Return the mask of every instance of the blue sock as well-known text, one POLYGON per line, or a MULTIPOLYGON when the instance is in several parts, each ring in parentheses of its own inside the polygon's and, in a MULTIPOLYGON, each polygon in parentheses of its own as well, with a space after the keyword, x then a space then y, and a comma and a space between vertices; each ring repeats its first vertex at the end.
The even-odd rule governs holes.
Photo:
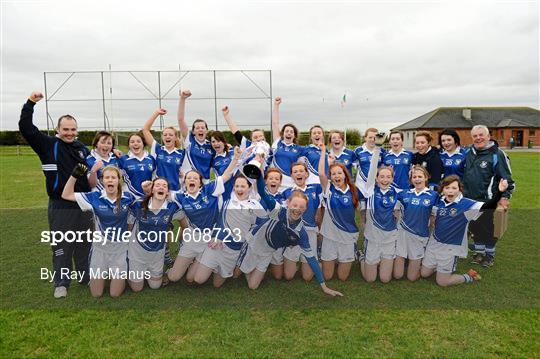
POLYGON ((495 253, 496 251, 495 247, 490 247, 486 246, 485 250, 486 256, 491 257, 489 258, 493 258, 495 257, 495 253))
POLYGON ((474 248, 475 253, 480 254, 485 254, 486 250, 486 246, 482 244, 476 244, 476 242, 474 245, 475 249, 474 248))

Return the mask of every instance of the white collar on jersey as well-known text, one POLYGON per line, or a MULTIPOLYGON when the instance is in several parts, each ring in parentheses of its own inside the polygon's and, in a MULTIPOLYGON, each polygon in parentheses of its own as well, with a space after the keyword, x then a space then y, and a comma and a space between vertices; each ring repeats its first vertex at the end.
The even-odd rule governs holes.
POLYGON ((417 196, 419 196, 424 193, 429 193, 430 190, 429 187, 426 187, 419 192, 417 192, 415 188, 411 188, 413 189, 409 190, 417 196))
POLYGON ((289 144, 286 143, 284 139, 285 138, 280 138, 281 143, 285 146, 290 146, 295 145, 294 141, 289 144))
POLYGON ((211 142, 206 138, 203 140, 203 142, 198 141, 197 136, 191 132, 192 136, 196 143, 197 142, 200 146, 204 145, 206 144, 211 142))
POLYGON ((148 204, 148 209, 154 212, 156 212, 163 209, 167 209, 168 203, 169 205, 169 201, 170 200, 166 199, 165 200, 161 206, 161 207, 156 210, 157 209, 152 209, 153 199, 154 198, 150 198, 148 204))
POLYGON ((402 154, 406 152, 405 151, 402 147, 399 153, 392 152, 394 151, 391 149, 385 153, 388 155, 390 155, 390 154, 395 156, 398 157, 402 154))
POLYGON ((447 202, 446 198, 444 195, 442 198, 445 205, 445 207, 455 203, 457 204, 458 203, 463 199, 463 194, 461 193, 451 202, 447 202))
POLYGON ((252 202, 252 200, 250 196, 248 195, 249 196, 245 199, 239 199, 234 191, 230 193, 232 194, 231 195, 230 198, 231 202, 241 203, 245 203, 252 202))
POLYGON ((444 150, 440 153, 445 154, 446 154, 451 157, 452 156, 456 154, 459 154, 461 151, 461 147, 459 146, 457 146, 455 150, 451 153, 446 150, 444 150))
POLYGON ((157 145, 161 147, 161 149, 169 154, 171 154, 175 152, 179 153, 179 149, 175 147, 170 151, 168 150, 164 144, 157 143, 157 145))
POLYGON ((306 183, 303 188, 298 186, 295 183, 292 188, 292 190, 301 190, 299 191, 305 192, 308 186, 306 183))
POLYGON ((364 144, 366 143, 362 144, 361 148, 364 149, 362 150, 371 154, 373 154, 375 148, 376 148, 375 146, 373 150, 368 149, 366 145, 364 144))
POLYGON ((340 149, 342 150, 338 153, 336 153, 333 147, 330 149, 330 153, 334 155, 337 159, 338 158, 345 152, 345 147, 346 149, 345 145, 340 149))
POLYGON ((226 157, 228 153, 228 151, 226 151, 222 152, 221 154, 218 154, 216 151, 215 157, 226 157))
POLYGON ((111 151, 111 153, 109 153, 109 157, 107 158, 102 157, 95 149, 92 149, 90 155, 97 159, 95 160, 101 160, 107 162, 109 162, 114 155, 111 151))
POLYGON ((391 185, 386 188, 387 189, 382 189, 381 187, 377 185, 377 186, 382 194, 386 194, 392 187, 391 185))
POLYGON ((320 147, 312 143, 311 143, 306 147, 312 147, 316 149, 320 150, 320 147))
POLYGON ((337 190, 344 194, 348 192, 350 189, 348 183, 346 186, 345 190, 343 190, 337 186, 332 183, 333 187, 337 190))
MULTIPOLYGON (((104 198, 108 200, 109 202, 113 204, 116 203, 116 198, 114 199, 110 199, 107 195, 107 193, 105 189, 104 189, 100 191, 100 198, 104 198)), ((127 198, 124 194, 124 192, 122 192, 122 194, 121 198, 127 198)))
POLYGON ((140 161, 144 160, 147 156, 148 158, 148 153, 146 150, 142 152, 142 157, 139 157, 135 155, 130 151, 127 153, 127 155, 129 159, 136 159, 140 161))

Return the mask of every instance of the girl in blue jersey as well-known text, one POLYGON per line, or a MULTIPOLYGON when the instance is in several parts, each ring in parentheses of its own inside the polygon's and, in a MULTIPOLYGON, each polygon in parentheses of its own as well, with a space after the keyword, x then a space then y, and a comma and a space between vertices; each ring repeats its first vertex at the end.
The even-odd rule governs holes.
MULTIPOLYGON (((212 170, 215 178, 222 175, 228 167, 231 161, 234 156, 234 151, 227 142, 222 132, 218 131, 213 131, 210 137, 212 147, 215 151, 215 155, 212 166, 212 170)), ((228 181, 225 185, 225 191, 223 195, 223 200, 225 201, 229 199, 233 189, 234 181, 228 181)))
POLYGON ((125 281, 129 276, 127 262, 127 254, 131 233, 128 229, 127 221, 130 208, 135 201, 135 197, 130 192, 122 192, 122 183, 120 170, 114 166, 106 166, 102 172, 102 180, 103 190, 83 193, 74 191, 76 180, 86 172, 86 166, 79 164, 75 169, 65 185, 62 195, 63 199, 76 202, 83 211, 92 211, 97 231, 101 234, 101 241, 93 241, 90 256, 90 280, 89 284, 92 296, 99 297, 103 295, 106 280, 110 279, 110 295, 114 298, 119 297, 125 289, 125 281))
POLYGON ((453 174, 457 175, 462 181, 465 168, 465 162, 466 152, 464 148, 460 147, 460 138, 456 131, 452 129, 444 129, 439 135, 439 145, 441 149, 440 156, 442 164, 443 178, 453 174))
POLYGON ((463 197, 463 186, 458 176, 452 175, 443 179, 440 184, 441 197, 434 208, 435 218, 434 229, 426 248, 425 256, 422 262, 421 276, 425 278, 436 272, 436 283, 441 286, 447 286, 473 282, 481 279, 477 272, 471 269, 465 274, 452 274, 456 269, 458 257, 467 258, 467 231, 469 222, 478 219, 484 210, 495 210, 503 192, 509 187, 507 179, 501 179, 498 186, 498 191, 493 192, 493 197, 486 202, 479 202, 463 197))
MULTIPOLYGON (((309 239, 310 246, 316 253, 317 243, 318 225, 316 219, 321 204, 322 188, 320 184, 305 184, 309 175, 307 166, 303 163, 295 163, 291 165, 291 174, 295 184, 293 187, 287 189, 282 193, 284 200, 288 199, 294 191, 300 191, 304 193, 308 199, 308 206, 302 217, 305 229, 309 239)), ((307 281, 311 280, 314 274, 306 260, 301 254, 300 247, 295 246, 286 248, 283 254, 284 260, 284 276, 286 280, 292 280, 297 270, 297 263, 301 261, 301 266, 302 278, 307 281)))
POLYGON ((99 131, 95 136, 92 144, 93 148, 90 154, 86 159, 87 164, 90 169, 89 177, 89 181, 96 184, 93 189, 100 191, 104 189, 99 179, 102 174, 102 168, 109 165, 113 165, 118 166, 118 160, 113 151, 115 141, 111 133, 104 131, 99 131), (94 167, 98 162, 102 162, 95 167, 94 167))
POLYGON ((144 150, 145 142, 143 138, 138 134, 131 134, 128 138, 128 144, 129 152, 118 160, 119 167, 121 168, 126 186, 128 191, 132 193, 137 198, 141 198, 145 196, 142 186, 143 182, 151 180, 155 169, 155 160, 144 150))
POLYGON ((317 183, 315 184, 320 184, 320 180, 318 174, 318 166, 321 154, 320 145, 325 142, 324 135, 324 131, 322 127, 318 125, 314 125, 309 129, 310 139, 311 143, 304 148, 303 156, 309 172, 309 176, 306 182, 308 184, 317 183))
POLYGON ((302 217, 307 208, 308 200, 305 194, 299 191, 293 191, 287 202, 287 207, 282 206, 271 196, 267 193, 262 175, 257 181, 257 190, 268 212, 268 217, 258 223, 252 231, 252 237, 249 241, 246 253, 242 261, 240 268, 245 275, 250 289, 257 289, 263 279, 272 256, 276 249, 292 246, 300 246, 302 252, 315 274, 323 292, 332 296, 342 296, 342 294, 327 287, 314 253, 309 244, 309 240, 303 224, 302 217))
POLYGON ((213 273, 213 284, 215 288, 219 287, 224 283, 226 279, 232 277, 243 245, 248 237, 250 230, 255 223, 257 216, 262 216, 265 212, 259 201, 251 198, 250 194, 252 185, 250 181, 240 173, 234 180, 234 190, 231 194, 230 199, 226 200, 220 212, 213 241, 210 242, 204 251, 195 272, 194 279, 199 285, 206 282, 213 273))
POLYGON ((290 168, 291 164, 297 162, 304 152, 304 148, 297 144, 298 136, 298 128, 291 123, 283 125, 280 132, 279 107, 282 101, 280 97, 276 97, 274 103, 272 114, 272 124, 273 140, 272 149, 273 153, 272 166, 278 168, 283 174, 281 190, 293 186, 294 182, 291 177, 290 168))
POLYGON ((181 219, 183 214, 176 202, 169 200, 169 184, 165 178, 159 177, 153 180, 149 188, 150 194, 134 203, 129 220, 134 236, 129 246, 128 255, 130 272, 129 285, 133 291, 138 292, 143 290, 145 278, 150 288, 155 289, 161 288, 165 254, 167 239, 172 237, 172 219, 181 219))
POLYGON ((397 189, 406 190, 410 189, 410 185, 409 174, 412 164, 413 153, 403 149, 403 133, 399 131, 391 131, 389 141, 391 149, 382 154, 382 164, 392 167, 394 172, 394 177, 392 182, 392 186, 397 189))
POLYGON ((185 213, 189 225, 183 232, 183 241, 173 266, 167 273, 168 279, 174 282, 179 281, 189 268, 186 278, 189 283, 193 281, 198 262, 212 237, 214 228, 218 218, 219 207, 222 200, 221 196, 225 189, 224 184, 231 178, 237 160, 240 154, 240 150, 236 147, 234 157, 225 171, 222 176, 217 177, 216 180, 204 184, 204 177, 198 172, 193 170, 186 173, 185 178, 185 191, 181 192, 172 192, 171 195, 185 213))
POLYGON ((195 170, 202 174, 205 183, 209 181, 210 177, 213 160, 215 155, 215 151, 207 138, 208 130, 208 125, 204 120, 198 119, 194 121, 190 130, 185 120, 185 107, 186 99, 191 96, 190 90, 182 90, 180 96, 177 116, 180 130, 184 139, 185 157, 182 169, 185 174, 190 170, 195 170))
POLYGON ((165 109, 161 108, 152 113, 152 114, 144 124, 142 132, 146 143, 150 145, 150 154, 155 160, 155 176, 162 177, 167 179, 170 186, 170 190, 178 191, 181 187, 181 168, 184 160, 185 150, 180 148, 181 141, 175 127, 164 127, 162 134, 162 144, 157 142, 151 133, 151 129, 157 117, 168 114, 165 109))
MULTIPOLYGON (((360 209, 360 196, 350 177, 349 172, 344 164, 336 161, 329 166, 330 180, 325 172, 326 162, 326 156, 321 156, 318 170, 323 194, 325 210, 320 231, 323 237, 321 252, 322 267, 325 280, 329 280, 333 277, 337 261, 337 275, 340 280, 347 280, 355 257, 355 248, 358 237, 358 228, 356 224, 356 211, 360 209)), ((321 153, 326 153, 325 145, 321 144, 321 153)))
POLYGON ((343 164, 347 169, 351 178, 352 178, 353 174, 352 170, 354 165, 357 161, 357 157, 354 151, 346 148, 345 139, 345 134, 343 131, 333 130, 329 134, 329 139, 331 147, 329 152, 330 156, 334 158, 338 162, 343 164))
POLYGON ((404 190, 398 193, 398 200, 400 207, 401 218, 398 228, 399 236, 396 246, 396 257, 394 261, 394 278, 398 279, 403 278, 406 258, 408 259, 407 274, 408 280, 415 281, 420 278, 420 272, 421 262, 424 255, 430 232, 430 221, 432 218, 432 209, 438 200, 438 194, 434 191, 428 188, 429 175, 426 169, 421 166, 415 165, 411 171, 410 180, 413 186, 412 189, 404 190))
MULTIPOLYGON (((361 146, 357 147, 354 151, 356 161, 358 168, 355 184, 360 190, 364 190, 365 188, 368 176, 368 172, 370 167, 370 161, 376 146, 375 142, 378 135, 378 130, 375 128, 369 128, 365 131, 364 138, 364 142, 361 146)), ((381 153, 377 167, 381 165, 384 155, 384 151, 381 147, 381 153)))
POLYGON ((391 186, 394 175, 392 167, 381 166, 377 169, 378 162, 380 157, 380 148, 376 147, 370 160, 370 164, 367 181, 365 187, 362 192, 366 199, 366 207, 364 237, 364 252, 360 257, 360 264, 363 277, 367 282, 374 282, 377 278, 377 273, 381 282, 387 283, 392 279, 393 263, 395 256, 395 248, 398 237, 397 222, 396 215, 398 191, 391 186))

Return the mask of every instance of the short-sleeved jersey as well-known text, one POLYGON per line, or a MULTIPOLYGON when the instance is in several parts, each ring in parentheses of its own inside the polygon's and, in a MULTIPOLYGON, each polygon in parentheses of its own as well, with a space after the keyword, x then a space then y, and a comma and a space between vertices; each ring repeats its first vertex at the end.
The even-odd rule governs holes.
POLYGON ((307 208, 302 217, 304 222, 304 226, 308 229, 316 229, 317 225, 315 219, 316 214, 317 210, 321 205, 322 193, 322 188, 320 184, 309 184, 302 188, 296 186, 289 188, 285 189, 282 194, 284 199, 286 200, 291 196, 292 192, 296 190, 304 192, 308 199, 308 203, 307 208))
POLYGON ((99 169, 97 173, 97 177, 98 181, 96 185, 95 190, 102 191, 104 188, 102 184, 99 180, 102 176, 103 168, 107 166, 112 165, 119 167, 118 158, 112 153, 109 154, 108 158, 102 158, 96 150, 92 150, 90 154, 86 159, 87 164, 89 169, 93 167, 97 160, 101 160, 104 166, 100 169, 99 169))
POLYGON ((201 173, 206 180, 210 179, 210 171, 215 154, 215 151, 212 147, 210 141, 206 140, 201 143, 198 141, 190 131, 184 142, 185 154, 183 169, 186 172, 193 169, 201 173))
POLYGON ((290 223, 287 217, 287 208, 277 203, 275 208, 268 213, 268 217, 258 223, 252 231, 252 239, 249 243, 250 248, 258 255, 271 255, 276 249, 299 245, 302 252, 307 257, 314 257, 314 250, 310 248, 308 236, 301 219, 295 223, 290 223))
POLYGON ((457 175, 460 179, 464 179, 463 178, 465 167, 466 149, 459 147, 451 154, 445 150, 441 151, 440 156, 442 164, 443 172, 443 178, 452 175, 457 175))
MULTIPOLYGON (((344 191, 329 182, 328 186, 323 194, 325 210, 321 227, 321 234, 326 237, 342 243, 348 243, 355 242, 358 238, 358 228, 356 222, 356 209, 353 204, 351 189, 348 185, 344 191)), ((356 188, 352 188, 358 193, 359 202, 363 197, 356 188)))
POLYGON ((224 190, 224 185, 222 177, 219 177, 215 180, 203 185, 195 195, 191 195, 186 192, 173 192, 172 195, 173 199, 178 203, 180 208, 184 211, 192 229, 196 228, 203 229, 208 228, 213 229, 217 221, 219 210, 219 203, 224 190))
MULTIPOLYGON (((81 192, 76 192, 75 195, 76 202, 83 211, 93 211, 95 227, 96 231, 101 232, 105 243, 94 243, 105 251, 108 243, 113 243, 121 241, 123 233, 128 232, 127 221, 131 206, 135 202, 136 198, 129 192, 123 192, 120 201, 120 205, 117 209, 117 199, 112 200, 108 198, 104 190, 100 192, 96 191, 83 193, 81 192)), ((107 248, 112 248, 115 246, 110 246, 107 248)))
POLYGON ((181 186, 180 181, 180 172, 185 155, 185 150, 183 149, 174 148, 172 151, 168 151, 165 147, 154 140, 151 146, 151 155, 155 160, 156 176, 166 178, 169 184, 169 189, 175 191, 179 190, 181 186))
MULTIPOLYGON (((134 222, 133 231, 138 244, 143 248, 148 251, 154 252, 163 249, 166 243, 167 233, 170 229, 170 225, 173 219, 177 219, 181 218, 181 211, 177 203, 173 201, 165 201, 159 209, 155 210, 149 209, 145 210, 142 206, 142 200, 139 200, 133 204, 130 216, 130 222, 134 222)), ((151 208, 152 204, 152 199, 149 200, 148 207, 151 208)))
POLYGON ((367 199, 366 204, 366 223, 364 235, 368 240, 375 241, 384 241, 385 237, 384 232, 389 232, 397 229, 397 221, 393 211, 397 208, 398 190, 390 186, 390 187, 383 191, 378 185, 375 185, 373 192, 367 199))
POLYGON ((278 168, 285 176, 291 176, 290 167, 292 163, 297 162, 299 158, 303 155, 304 151, 303 147, 297 144, 293 143, 288 145, 284 143, 280 138, 273 143, 272 148, 273 151, 272 166, 278 168))
POLYGON ((345 165, 345 166, 349 172, 349 173, 352 178, 352 170, 353 166, 358 160, 357 156, 355 152, 349 149, 344 147, 340 153, 336 153, 331 150, 330 153, 334 155, 336 160, 337 161, 345 165))
MULTIPOLYGON (((357 182, 360 181, 366 183, 369 171, 370 164, 371 158, 373 154, 373 151, 367 148, 364 143, 364 145, 357 147, 354 151, 358 165, 357 178, 357 182)), ((385 151, 381 147, 381 152, 378 163, 377 168, 382 164, 382 161, 385 155, 385 151)))
POLYGON ((411 187, 409 179, 409 172, 411 168, 412 164, 413 153, 402 149, 399 153, 395 153, 392 151, 387 151, 381 154, 382 158, 383 158, 382 163, 386 166, 391 166, 394 171, 394 176, 392 184, 393 187, 404 190, 408 189, 411 187))
POLYGON ((243 244, 250 235, 250 231, 255 224, 257 217, 263 217, 265 211, 259 201, 253 199, 239 200, 233 192, 229 200, 225 201, 220 211, 216 227, 216 237, 224 242, 225 245, 234 250, 240 250, 243 244))
POLYGON ((415 189, 404 190, 398 193, 397 197, 400 204, 401 214, 400 226, 405 230, 420 237, 429 237, 429 220, 431 216, 433 207, 438 202, 439 195, 434 191, 426 188, 418 193, 415 189))
POLYGON ((481 214, 480 210, 483 204, 482 202, 478 202, 464 197, 461 194, 455 201, 448 203, 443 196, 437 203, 433 210, 436 216, 433 237, 437 242, 447 245, 448 251, 457 256, 463 257, 467 257, 467 231, 469 222, 477 219, 481 214))
MULTIPOLYGON (((317 146, 313 144, 310 144, 304 148, 303 156, 305 159, 305 163, 308 168, 308 171, 315 176, 318 176, 318 169, 321 153, 321 149, 317 146)), ((328 169, 328 166, 325 167, 328 169)))
POLYGON ((148 180, 152 180, 153 173, 155 169, 155 160, 145 152, 142 158, 138 158, 130 152, 119 159, 119 165, 122 170, 124 177, 124 181, 129 191, 134 195, 139 198, 144 196, 144 192, 142 188, 142 183, 148 180))

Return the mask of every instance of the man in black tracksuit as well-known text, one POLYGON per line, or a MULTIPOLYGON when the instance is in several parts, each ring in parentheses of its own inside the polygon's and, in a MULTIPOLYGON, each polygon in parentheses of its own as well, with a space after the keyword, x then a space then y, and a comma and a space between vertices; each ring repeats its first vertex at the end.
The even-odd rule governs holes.
MULTIPOLYGON (((89 152, 85 145, 76 139, 77 133, 77 124, 75 119, 69 115, 62 116, 58 121, 57 136, 48 136, 40 132, 33 122, 34 105, 44 97, 40 92, 33 92, 23 106, 19 123, 19 130, 34 151, 38 154, 46 180, 46 189, 49 197, 48 210, 48 219, 50 231, 76 231, 86 231, 92 228, 92 216, 90 212, 83 213, 75 202, 66 201, 61 198, 62 191, 72 171, 78 163, 86 164, 86 158, 89 152)), ((89 279, 88 267, 89 253, 91 243, 86 240, 86 236, 82 236, 84 243, 67 243, 63 241, 51 247, 53 252, 53 261, 55 296, 57 298, 65 297, 71 281, 70 276, 61 274, 71 273, 72 267, 72 261, 74 261, 76 270, 85 275, 78 277, 79 283, 86 284, 89 279)), ((80 192, 89 192, 91 188, 86 175, 77 180, 75 191, 80 192)))
MULTIPOLYGON (((509 199, 515 187, 508 158, 504 152, 499 148, 496 141, 491 141, 488 128, 484 126, 474 126, 471 132, 473 144, 468 151, 466 158, 464 177, 464 196, 479 201, 485 202, 490 199, 498 186, 500 179, 506 179, 510 186, 502 195, 499 205, 507 210, 509 203, 509 199)), ((484 211, 479 219, 470 223, 469 228, 474 240, 475 250, 473 261, 485 267, 493 266, 495 254, 494 224, 493 211, 484 211)))

